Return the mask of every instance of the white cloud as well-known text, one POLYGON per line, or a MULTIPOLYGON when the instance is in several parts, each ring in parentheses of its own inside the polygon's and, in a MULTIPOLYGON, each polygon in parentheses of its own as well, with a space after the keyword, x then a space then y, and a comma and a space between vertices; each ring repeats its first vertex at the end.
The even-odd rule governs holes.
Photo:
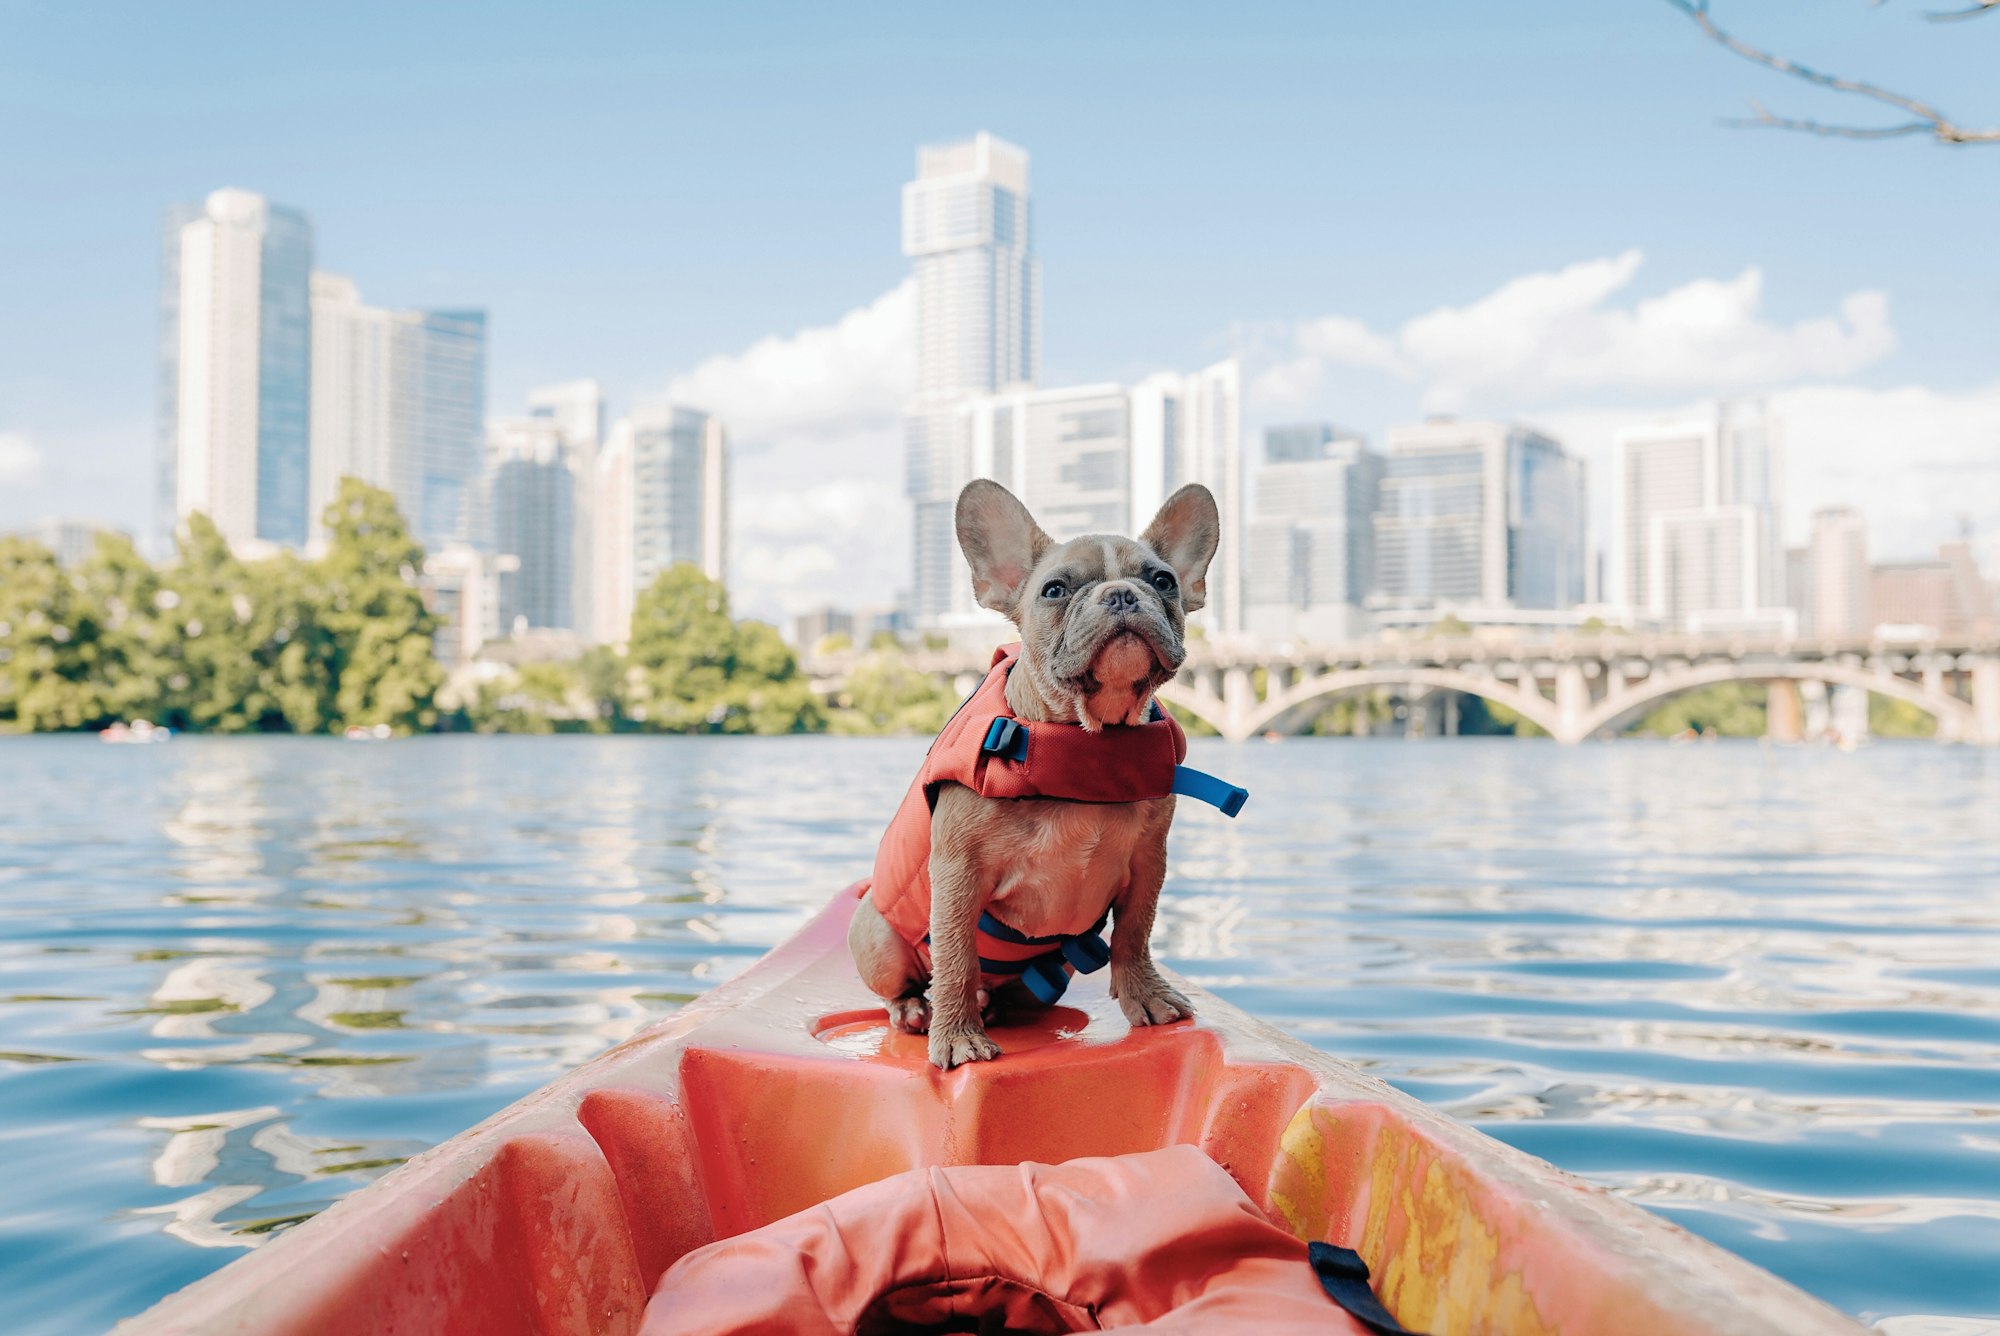
POLYGON ((1763 310, 1764 274, 1754 266, 1728 279, 1700 278, 1651 297, 1630 297, 1644 258, 1633 250, 1511 280, 1475 300, 1418 314, 1386 334, 1345 316, 1237 330, 1235 339, 1255 368, 1248 409, 1253 422, 1306 414, 1374 429, 1430 411, 1517 417, 1549 431, 1590 462, 1599 535, 1608 533, 1616 430, 1637 422, 1710 410, 1717 395, 1764 393, 1781 422, 1787 537, 1803 542, 1814 507, 1856 505, 1869 520, 1872 550, 1881 559, 1920 555, 1956 534, 1960 515, 1973 521, 1988 571, 2000 572, 2000 382, 1958 391, 1919 387, 1875 388, 1839 383, 1891 354, 1897 344, 1883 293, 1857 290, 1827 312, 1784 324, 1763 310))
POLYGON ((0 432, 0 485, 26 486, 40 482, 42 461, 40 452, 25 435, 13 432, 0 432))
POLYGON ((734 604, 741 613, 778 620, 829 602, 845 606, 889 602, 909 578, 908 506, 903 497, 902 411, 915 386, 914 285, 907 282, 833 323, 759 341, 735 355, 711 357, 668 383, 664 397, 715 411, 725 423, 731 441, 731 582, 734 604))
POLYGON ((915 381, 914 282, 906 281, 866 306, 850 311, 832 325, 806 328, 792 335, 766 337, 738 354, 711 357, 668 382, 666 397, 717 412, 734 430, 747 434, 804 430, 834 431, 857 420, 879 420, 897 415, 909 398, 915 381))
POLYGON ((1754 266, 1731 279, 1697 279, 1654 297, 1619 305, 1614 300, 1632 285, 1644 259, 1634 250, 1514 279, 1469 304, 1439 308, 1406 321, 1391 338, 1340 315, 1301 322, 1290 330, 1287 349, 1253 383, 1269 411, 1298 411, 1308 406, 1338 368, 1373 369, 1418 384, 1424 411, 1443 412, 1542 403, 1554 395, 1592 392, 1711 393, 1850 374, 1887 356, 1896 346, 1884 294, 1865 290, 1845 296, 1835 312, 1781 326, 1762 314, 1763 273, 1754 266))

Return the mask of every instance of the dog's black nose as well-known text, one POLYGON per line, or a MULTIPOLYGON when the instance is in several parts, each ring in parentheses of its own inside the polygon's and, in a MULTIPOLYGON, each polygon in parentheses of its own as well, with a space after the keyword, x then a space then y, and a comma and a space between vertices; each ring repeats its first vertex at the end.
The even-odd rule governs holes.
POLYGON ((1109 611, 1120 614, 1129 614, 1138 611, 1139 602, 1136 592, 1127 585, 1120 584, 1107 587, 1102 593, 1100 602, 1109 611))

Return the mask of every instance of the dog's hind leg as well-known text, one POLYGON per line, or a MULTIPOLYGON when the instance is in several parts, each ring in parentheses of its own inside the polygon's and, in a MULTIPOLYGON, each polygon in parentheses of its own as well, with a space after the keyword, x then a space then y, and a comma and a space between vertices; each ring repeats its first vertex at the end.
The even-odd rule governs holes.
POLYGON ((910 1033, 927 1033, 931 1009, 926 992, 929 980, 918 953, 885 919, 869 897, 862 898, 849 925, 848 943, 863 984, 883 999, 893 1028, 910 1033))

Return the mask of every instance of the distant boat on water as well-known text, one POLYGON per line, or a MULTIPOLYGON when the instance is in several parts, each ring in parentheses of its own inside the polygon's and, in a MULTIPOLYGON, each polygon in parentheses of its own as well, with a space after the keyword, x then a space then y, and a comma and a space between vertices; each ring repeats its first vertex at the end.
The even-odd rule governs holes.
POLYGON ((113 723, 99 733, 99 739, 105 743, 126 744, 150 744, 170 741, 173 735, 172 729, 142 719, 129 722, 122 721, 113 723))

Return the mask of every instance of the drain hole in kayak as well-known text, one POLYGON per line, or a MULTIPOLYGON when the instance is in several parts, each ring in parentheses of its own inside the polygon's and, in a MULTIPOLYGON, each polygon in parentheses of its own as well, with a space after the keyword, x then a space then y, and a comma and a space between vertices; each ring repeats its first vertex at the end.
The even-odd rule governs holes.
MULTIPOLYGON (((888 1059, 899 1062, 928 1061, 926 1036, 899 1032, 891 1028, 885 1012, 878 1008, 835 1012, 821 1016, 811 1024, 813 1036, 837 1052, 851 1057, 888 1059)), ((1057 1006, 1003 1018, 988 1031, 1005 1053, 1021 1052, 1067 1041, 1086 1041, 1110 1037, 1086 1034, 1093 1018, 1086 1012, 1069 1007, 1057 1006)))

